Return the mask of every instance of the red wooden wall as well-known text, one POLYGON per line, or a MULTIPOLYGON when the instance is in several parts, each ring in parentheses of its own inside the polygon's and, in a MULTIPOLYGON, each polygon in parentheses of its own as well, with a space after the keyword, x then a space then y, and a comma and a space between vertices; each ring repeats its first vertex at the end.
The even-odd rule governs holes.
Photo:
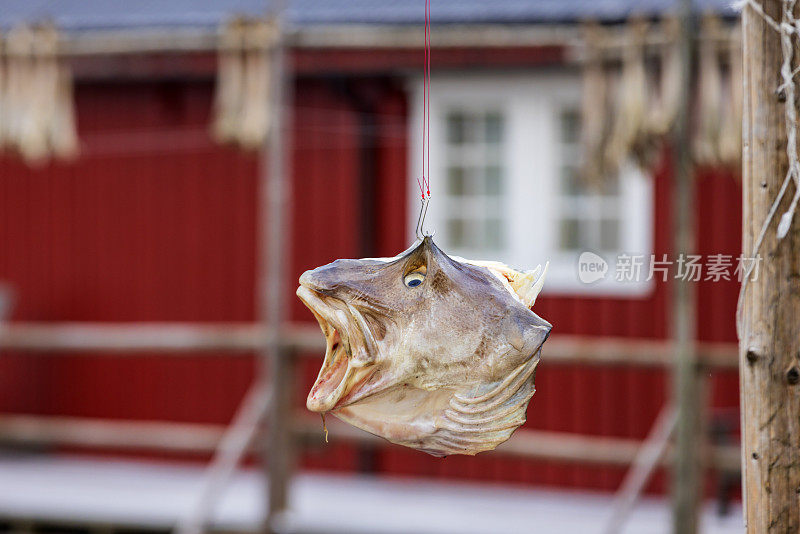
MULTIPOLYGON (((12 283, 18 295, 14 320, 125 321, 248 321, 253 319, 256 158, 211 144, 206 133, 211 85, 165 82, 143 84, 98 84, 78 87, 77 98, 83 154, 77 162, 30 169, 10 155, 0 164, 0 278, 12 283)), ((0 360, 0 400, 3 408, 26 412, 106 417, 228 421, 243 390, 251 379, 251 362, 244 358, 230 360, 216 357, 192 359, 147 357, 107 358, 100 356, 17 357, 8 355, 0 360)))
MULTIPOLYGON (((10 155, 0 160, 0 279, 12 283, 18 293, 14 320, 127 321, 253 321, 258 161, 255 155, 213 144, 207 134, 212 89, 210 81, 84 83, 76 90, 83 154, 77 161, 30 169, 10 155)), ((0 358, 0 409, 7 412, 227 423, 253 376, 253 357, 196 356, 187 358, 75 356, 32 357, 5 353, 0 358)), ((313 321, 310 313, 292 296, 301 271, 341 257, 359 256, 359 229, 364 222, 359 201, 359 114, 337 84, 325 79, 304 78, 298 83, 294 105, 293 154, 292 249, 286 258, 292 278, 285 283, 292 320, 313 321)), ((643 437, 663 404, 669 385, 663 371, 548 365, 546 346, 526 427, 606 436, 643 437)), ((371 466, 380 472, 613 489, 622 470, 507 459, 490 454, 439 459, 388 444, 371 453, 371 466)), ((375 225, 379 255, 392 255, 406 247, 406 134, 407 104, 401 85, 381 80, 363 80, 364 89, 378 95, 376 111, 377 160, 375 225)), ((554 334, 663 338, 667 335, 669 294, 660 283, 651 296, 641 299, 541 298, 536 311, 555 325, 554 334)), ((740 239, 740 189, 734 178, 719 172, 700 172, 698 179, 699 252, 738 255, 740 239)), ((732 341, 736 283, 699 283, 698 336, 708 341, 732 341)), ((356 469, 364 451, 333 438, 330 444, 307 451, 301 459, 305 467, 325 469, 356 469)), ((655 177, 655 253, 669 252, 669 169, 664 164, 655 177)), ((712 377, 712 398, 715 407, 737 407, 735 373, 712 377)), ((299 408, 317 371, 320 357, 299 364, 296 395, 299 408)))

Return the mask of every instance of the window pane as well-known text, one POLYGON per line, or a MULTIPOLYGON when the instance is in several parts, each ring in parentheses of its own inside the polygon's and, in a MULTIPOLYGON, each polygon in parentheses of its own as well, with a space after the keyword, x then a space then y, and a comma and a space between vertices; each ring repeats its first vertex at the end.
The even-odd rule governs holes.
POLYGON ((502 231, 502 222, 498 219, 489 219, 485 221, 485 244, 487 248, 496 250, 502 248, 504 244, 504 241, 502 231))
POLYGON ((452 112, 447 116, 447 139, 450 144, 462 144, 466 141, 467 135, 466 131, 467 127, 467 119, 462 113, 452 112))
POLYGON ((501 167, 494 165, 486 168, 485 183, 485 192, 487 196, 499 196, 502 192, 502 185, 501 167))
POLYGON ((447 189, 449 194, 455 196, 464 196, 466 193, 466 177, 465 168, 458 166, 453 166, 448 169, 448 178, 447 189))
POLYGON ((479 174, 479 169, 470 167, 464 169, 464 173, 465 195, 473 196, 481 194, 481 178, 479 174))
POLYGON ((450 199, 445 204, 444 223, 446 230, 447 246, 474 254, 486 251, 496 252, 504 246, 504 228, 507 223, 505 213, 500 209, 507 187, 505 183, 504 115, 496 110, 477 109, 465 106, 452 109, 445 117, 446 123, 447 149, 444 154, 446 174, 446 192, 450 199))
POLYGON ((576 109, 567 109, 562 112, 561 117, 561 141, 565 144, 577 144, 580 140, 580 112, 576 109))
POLYGON ((560 226, 560 234, 559 238, 560 248, 564 250, 577 250, 580 246, 581 241, 580 234, 580 225, 578 220, 574 219, 562 219, 560 226))
POLYGON ((503 138, 503 125, 502 116, 498 113, 490 113, 486 115, 485 126, 485 140, 487 144, 497 144, 502 142, 503 138))
POLYGON ((460 248, 467 247, 468 231, 466 227, 466 222, 462 219, 449 219, 447 222, 447 228, 449 240, 451 245, 456 248, 460 248))
POLYGON ((612 177, 608 176, 603 180, 600 188, 600 192, 605 195, 610 196, 615 196, 619 195, 619 181, 620 183, 619 176, 614 176, 612 177))
POLYGON ((614 219, 605 219, 600 222, 600 248, 605 251, 614 251, 619 249, 620 245, 620 225, 618 220, 614 219))
POLYGON ((571 164, 571 162, 565 162, 561 169, 561 190, 563 194, 571 196, 580 194, 584 190, 584 185, 580 179, 578 168, 571 164))
POLYGON ((580 111, 576 108, 560 110, 558 117, 560 128, 560 181, 559 185, 561 214, 559 225, 559 246, 566 250, 596 250, 613 253, 620 250, 623 243, 621 236, 621 215, 619 212, 621 187, 619 175, 609 176, 597 183, 587 183, 580 175, 580 111))

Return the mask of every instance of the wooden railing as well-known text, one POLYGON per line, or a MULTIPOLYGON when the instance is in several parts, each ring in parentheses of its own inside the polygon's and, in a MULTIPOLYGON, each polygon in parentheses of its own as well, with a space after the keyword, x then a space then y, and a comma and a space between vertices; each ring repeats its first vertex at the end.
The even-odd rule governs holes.
MULTIPOLYGON (((8 323, 0 328, 0 350, 31 355, 87 354, 121 357, 131 354, 158 353, 164 357, 181 357, 203 353, 224 353, 231 357, 239 357, 262 350, 269 340, 266 331, 256 324, 235 323, 213 324, 141 323, 131 324, 89 323, 8 323)), ((20 415, 0 415, 0 442, 22 445, 87 447, 122 450, 156 450, 198 453, 210 453, 217 447, 225 430, 224 426, 192 423, 130 421, 20 415)), ((529 430, 519 430, 509 441, 498 448, 497 453, 522 457, 617 465, 629 465, 642 443, 637 440, 529 430)), ((608 338, 554 337, 546 343, 542 361, 547 365, 557 364, 606 365, 665 368, 671 365, 671 349, 668 343, 656 340, 608 338)), ((290 356, 324 352, 324 339, 316 325, 291 325, 282 329, 279 341, 290 356)), ((738 365, 736 345, 731 344, 697 344, 699 365, 707 368, 735 370, 738 365)), ((711 462, 718 469, 735 471, 740 467, 737 447, 712 447, 711 462)), ((319 422, 316 418, 298 414, 293 431, 301 441, 321 438, 319 422)), ((376 441, 375 436, 332 420, 330 430, 339 440, 376 441)))
MULTIPOLYGON (((270 340, 266 330, 258 324, 244 323, 36 323, 13 322, 0 325, 0 351, 10 351, 52 355, 67 353, 88 353, 112 356, 128 353, 156 352, 166 357, 194 356, 199 352, 249 353, 262 350, 270 340)), ((658 340, 628 338, 555 336, 546 342, 542 361, 548 363, 599 365, 619 365, 641 367, 664 367, 672 364, 672 350, 668 342, 658 340)), ((295 353, 325 351, 324 339, 317 325, 287 325, 281 331, 279 342, 286 348, 295 353)), ((738 369, 737 346, 732 343, 698 343, 696 347, 700 366, 718 369, 738 369)))

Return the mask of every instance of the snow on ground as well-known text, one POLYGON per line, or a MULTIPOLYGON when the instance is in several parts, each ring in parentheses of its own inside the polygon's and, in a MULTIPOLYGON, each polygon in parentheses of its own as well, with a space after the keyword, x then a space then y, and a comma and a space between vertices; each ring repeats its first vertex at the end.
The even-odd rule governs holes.
MULTIPOLYGON (((527 533, 600 533, 610 510, 611 495, 569 492, 490 485, 306 473, 297 476, 291 492, 292 513, 285 518, 292 532, 312 533, 417 534, 452 533, 464 534, 527 533)), ((204 471, 198 466, 158 462, 124 461, 55 456, 0 456, 0 518, 34 518, 66 523, 169 528, 196 498, 204 471)), ((231 483, 215 514, 215 521, 219 526, 235 529, 251 528, 259 523, 263 491, 258 472, 242 469, 231 483)), ((661 498, 640 501, 624 532, 639 534, 670 533, 669 503, 661 498)), ((703 515, 703 532, 709 534, 742 533, 741 508, 733 508, 731 514, 722 518, 714 515, 710 504, 703 515)))

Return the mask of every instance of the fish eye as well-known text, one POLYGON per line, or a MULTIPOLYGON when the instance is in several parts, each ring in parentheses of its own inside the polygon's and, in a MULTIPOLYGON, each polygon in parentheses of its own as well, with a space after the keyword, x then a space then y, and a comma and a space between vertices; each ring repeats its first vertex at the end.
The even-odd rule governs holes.
POLYGON ((415 271, 408 274, 404 277, 404 282, 407 287, 415 287, 420 285, 423 281, 425 277, 425 273, 419 271, 415 271))

